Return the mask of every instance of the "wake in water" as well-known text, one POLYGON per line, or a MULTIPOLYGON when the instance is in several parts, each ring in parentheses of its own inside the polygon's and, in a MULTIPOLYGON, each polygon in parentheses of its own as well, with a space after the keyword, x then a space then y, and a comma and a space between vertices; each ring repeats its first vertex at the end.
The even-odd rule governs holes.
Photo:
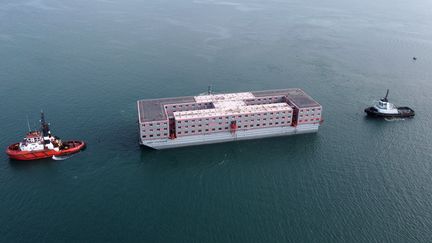
POLYGON ((391 121, 402 121, 406 119, 404 118, 385 118, 383 119, 390 122, 391 121))
POLYGON ((72 157, 74 155, 67 155, 65 156, 53 156, 52 159, 55 160, 65 160, 72 157))

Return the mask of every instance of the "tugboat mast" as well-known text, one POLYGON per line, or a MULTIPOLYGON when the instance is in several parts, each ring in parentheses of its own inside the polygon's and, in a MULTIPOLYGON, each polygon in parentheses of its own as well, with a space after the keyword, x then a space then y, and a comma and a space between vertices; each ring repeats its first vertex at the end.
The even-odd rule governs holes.
POLYGON ((28 116, 25 118, 27 118, 27 122, 28 132, 31 132, 31 129, 28 116))
POLYGON ((386 102, 388 102, 388 99, 387 98, 389 93, 389 89, 388 88, 385 96, 381 101, 386 102))
POLYGON ((50 135, 49 125, 45 120, 44 113, 45 112, 41 111, 41 121, 40 119, 41 125, 41 130, 44 137, 46 137, 50 135))

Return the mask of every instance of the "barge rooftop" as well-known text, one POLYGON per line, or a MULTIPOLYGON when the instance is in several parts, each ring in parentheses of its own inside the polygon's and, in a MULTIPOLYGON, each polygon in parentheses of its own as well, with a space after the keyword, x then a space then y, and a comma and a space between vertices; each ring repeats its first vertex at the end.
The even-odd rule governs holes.
MULTIPOLYGON (((185 96, 183 97, 166 98, 148 99, 143 99, 138 101, 138 105, 139 117, 140 122, 163 120, 167 119, 167 115, 164 109, 164 105, 179 103, 191 103, 196 102, 195 98, 200 96, 185 96)), ((289 96, 296 105, 301 108, 319 106, 318 102, 317 102, 302 90, 297 88, 292 88, 290 89, 278 89, 274 90, 254 91, 250 92, 256 97, 281 96, 289 96)))

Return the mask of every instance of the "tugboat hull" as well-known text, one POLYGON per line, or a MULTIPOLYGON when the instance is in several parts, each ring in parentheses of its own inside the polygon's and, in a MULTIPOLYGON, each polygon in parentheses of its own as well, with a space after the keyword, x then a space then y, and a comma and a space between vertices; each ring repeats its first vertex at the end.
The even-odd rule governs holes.
POLYGON ((6 152, 10 159, 17 160, 34 160, 41 159, 50 158, 54 156, 64 156, 73 154, 78 152, 84 149, 86 145, 83 141, 65 141, 62 147, 59 151, 46 149, 42 150, 34 151, 21 151, 19 148, 19 143, 13 144, 7 148, 6 152))
POLYGON ((407 118, 415 116, 415 111, 408 107, 398 107, 397 109, 398 113, 382 113, 378 111, 375 107, 369 107, 364 110, 366 112, 368 116, 382 118, 407 118))

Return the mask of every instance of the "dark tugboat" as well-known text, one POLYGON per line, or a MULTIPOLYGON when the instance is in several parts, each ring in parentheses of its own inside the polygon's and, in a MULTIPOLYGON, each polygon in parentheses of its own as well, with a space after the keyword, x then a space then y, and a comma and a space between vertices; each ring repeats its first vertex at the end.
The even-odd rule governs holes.
POLYGON ((9 146, 6 150, 7 155, 14 160, 34 160, 38 159, 51 158, 55 159, 55 157, 67 156, 78 152, 85 148, 85 142, 77 140, 65 141, 60 140, 58 137, 52 135, 49 128, 49 124, 45 120, 44 114, 45 113, 41 112, 41 127, 39 131, 30 131, 30 127, 28 133, 22 142, 13 144, 9 146))
POLYGON ((415 114, 414 110, 408 107, 397 107, 393 104, 389 102, 387 98, 389 93, 389 91, 387 88, 387 92, 385 97, 379 100, 377 104, 371 107, 366 108, 365 111, 368 115, 372 117, 393 118, 402 118, 413 117, 415 114))

